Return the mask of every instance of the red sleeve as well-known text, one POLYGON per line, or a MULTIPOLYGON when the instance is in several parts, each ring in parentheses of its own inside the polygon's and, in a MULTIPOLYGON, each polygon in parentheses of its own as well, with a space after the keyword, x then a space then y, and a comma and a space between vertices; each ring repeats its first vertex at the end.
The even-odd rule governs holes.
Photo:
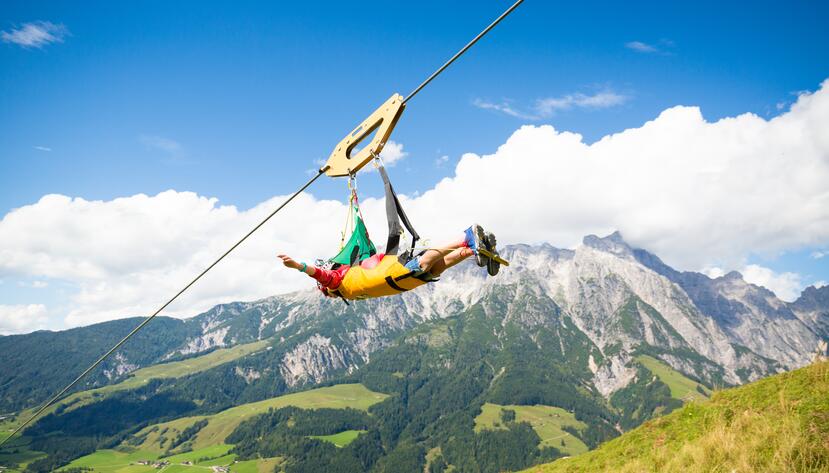
POLYGON ((350 268, 346 264, 335 270, 328 270, 316 267, 314 266, 315 272, 312 278, 318 281, 321 286, 332 290, 338 288, 346 271, 350 268))

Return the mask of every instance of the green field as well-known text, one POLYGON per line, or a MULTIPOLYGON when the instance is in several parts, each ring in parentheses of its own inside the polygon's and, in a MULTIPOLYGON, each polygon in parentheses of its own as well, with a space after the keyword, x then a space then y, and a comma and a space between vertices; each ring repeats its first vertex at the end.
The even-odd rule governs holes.
POLYGON ((646 355, 636 357, 637 361, 643 365, 669 387, 672 397, 684 401, 703 400, 711 396, 711 392, 702 385, 686 377, 663 362, 646 355), (702 395, 696 388, 702 389, 706 394, 702 395))
POLYGON ((229 445, 216 445, 195 451, 162 458, 156 453, 139 450, 126 451, 102 450, 74 461, 63 469, 74 468, 92 468, 94 472, 109 473, 147 473, 163 471, 165 473, 197 473, 201 471, 209 472, 212 466, 229 466, 232 473, 272 473, 274 468, 283 461, 279 458, 270 458, 235 462, 236 455, 227 453, 233 447, 229 445), (166 461, 170 464, 162 469, 158 469, 150 465, 140 465, 138 461, 166 461), (192 462, 187 466, 183 462, 192 462))
POLYGON ((329 442, 333 444, 337 447, 345 447, 358 437, 361 434, 367 432, 364 430, 347 430, 345 431, 330 435, 314 436, 309 436, 309 437, 329 442))
POLYGON ((651 420, 637 428, 582 455, 531 468, 526 472, 543 473, 580 473, 607 471, 623 473, 660 472, 706 473, 711 472, 805 473, 829 472, 829 362, 824 361, 791 372, 773 376, 744 386, 716 392, 709 401, 693 402, 663 417, 651 420))
POLYGON ((232 465, 231 470, 232 473, 273 473, 277 467, 284 461, 280 458, 266 458, 264 459, 251 460, 245 461, 241 461, 232 465))
MULTIPOLYGON (((232 446, 224 444, 224 440, 241 422, 256 415, 265 413, 270 409, 291 406, 308 409, 323 408, 351 408, 365 410, 372 405, 385 399, 388 395, 371 391, 360 384, 343 384, 291 394, 231 408, 213 415, 184 418, 148 427, 139 432, 137 436, 146 436, 145 441, 134 450, 123 446, 116 450, 102 450, 74 461, 66 467, 87 467, 103 473, 141 473, 159 471, 150 466, 138 465, 138 460, 157 460, 167 451, 160 443, 160 437, 174 438, 183 430, 201 419, 208 419, 208 424, 202 428, 193 440, 182 444, 192 447, 193 451, 162 458, 172 464, 162 470, 166 473, 181 471, 209 471, 210 466, 231 465, 231 471, 244 473, 266 471, 270 473, 281 460, 277 458, 244 461, 234 464, 236 456, 228 453, 232 446), (185 461, 195 462, 194 466, 180 465, 185 461)), ((346 431, 332 436, 317 437, 340 446, 347 445, 363 431, 346 431)))
POLYGON ((490 403, 482 405, 482 412, 475 418, 475 431, 506 428, 501 421, 501 410, 506 409, 516 411, 516 422, 527 422, 532 426, 541 439, 541 446, 551 446, 568 455, 577 455, 587 451, 588 447, 578 438, 561 429, 566 426, 578 429, 587 428, 586 424, 576 420, 573 414, 561 408, 541 405, 530 406, 508 405, 504 406, 490 403))
POLYGON ((291 406, 307 409, 326 408, 342 409, 347 408, 366 410, 372 405, 384 400, 388 395, 371 391, 360 384, 343 384, 300 392, 234 407, 210 416, 187 417, 145 428, 135 435, 140 436, 146 435, 146 439, 140 447, 145 450, 161 453, 166 449, 160 445, 160 437, 172 438, 199 420, 206 419, 210 422, 199 431, 192 442, 192 448, 199 449, 214 445, 222 444, 241 422, 257 415, 265 413, 271 408, 275 409, 291 406))
MULTIPOLYGON (((227 452, 233 447, 229 445, 217 445, 203 449, 160 459, 158 454, 141 450, 102 450, 78 459, 68 465, 63 469, 85 467, 97 472, 108 473, 139 473, 161 471, 151 466, 138 464, 139 461, 166 461, 171 464, 162 470, 167 473, 181 471, 185 472, 210 471, 210 467, 215 465, 220 466, 232 464, 236 456, 227 452), (193 465, 184 465, 188 460, 193 465)), ((255 467, 256 461, 252 461, 255 467)))

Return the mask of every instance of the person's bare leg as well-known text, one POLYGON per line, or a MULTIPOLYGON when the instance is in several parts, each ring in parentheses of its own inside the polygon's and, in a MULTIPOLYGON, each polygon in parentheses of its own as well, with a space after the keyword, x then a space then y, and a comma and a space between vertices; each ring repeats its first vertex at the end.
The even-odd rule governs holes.
POLYGON ((457 249, 466 248, 464 240, 461 240, 445 247, 441 248, 428 249, 422 256, 421 254, 419 264, 422 271, 430 271, 434 265, 441 262, 450 254, 457 249))
POLYGON ((441 259, 437 261, 430 267, 429 272, 436 277, 438 276, 447 269, 461 262, 474 254, 473 250, 467 247, 460 247, 452 251, 441 259))

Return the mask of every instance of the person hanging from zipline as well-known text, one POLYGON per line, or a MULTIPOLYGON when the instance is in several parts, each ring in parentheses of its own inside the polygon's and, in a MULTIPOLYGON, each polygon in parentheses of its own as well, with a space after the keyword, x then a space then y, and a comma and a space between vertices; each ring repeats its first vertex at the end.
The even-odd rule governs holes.
POLYGON ((478 265, 486 268, 491 277, 497 274, 501 265, 510 265, 498 255, 495 235, 484 231, 480 225, 472 225, 465 231, 462 239, 441 248, 431 248, 416 252, 416 243, 420 238, 403 210, 383 166, 378 160, 376 164, 384 183, 386 211, 389 230, 385 253, 378 253, 367 232, 359 207, 354 176, 350 176, 349 185, 350 189, 349 210, 346 227, 353 223, 353 230, 346 244, 344 231, 341 251, 333 258, 312 266, 298 262, 284 254, 277 255, 286 267, 298 270, 317 280, 319 289, 326 295, 347 300, 364 299, 399 294, 435 280, 447 269, 474 255, 478 265), (403 226, 412 235, 412 247, 398 255, 403 226))
POLYGON ((286 267, 299 270, 317 281, 319 289, 328 296, 346 299, 363 299, 398 294, 412 289, 426 283, 436 281, 444 271, 474 255, 477 263, 481 267, 486 266, 489 274, 493 276, 498 272, 500 265, 498 261, 485 255, 497 255, 495 234, 486 233, 480 225, 474 224, 465 231, 463 239, 441 248, 430 248, 411 258, 404 262, 396 254, 376 253, 354 265, 341 264, 329 269, 297 262, 285 254, 277 255, 286 267))

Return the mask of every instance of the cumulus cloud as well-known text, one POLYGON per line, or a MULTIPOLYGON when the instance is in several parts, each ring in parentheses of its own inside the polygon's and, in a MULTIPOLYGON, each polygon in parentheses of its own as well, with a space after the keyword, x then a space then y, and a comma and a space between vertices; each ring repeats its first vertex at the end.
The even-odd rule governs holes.
POLYGON ((19 45, 25 48, 41 48, 51 43, 62 42, 69 33, 68 29, 62 24, 56 24, 45 21, 37 21, 23 24, 20 28, 0 32, 0 38, 5 42, 19 45))
POLYGON ((47 310, 45 306, 41 304, 32 304, 30 305, 0 305, 0 335, 8 335, 16 333, 27 332, 44 328, 47 321, 47 310))
POLYGON ((380 152, 384 165, 389 166, 393 166, 397 162, 408 156, 408 152, 405 152, 403 148, 403 144, 396 142, 393 140, 388 140, 381 153, 380 152))
MULTIPOLYGON (((618 228, 631 244, 650 250, 678 269, 721 268, 722 272, 737 269, 785 298, 791 296, 794 277, 745 270, 748 254, 773 254, 792 248, 829 246, 829 138, 829 85, 827 81, 816 93, 801 95, 788 111, 769 120, 750 114, 709 122, 696 107, 673 107, 645 124, 586 144, 580 135, 544 126, 523 126, 491 155, 464 154, 451 175, 419 195, 400 198, 421 234, 435 242, 454 238, 473 221, 496 232, 501 243, 545 241, 560 247, 575 247, 586 234, 606 234, 618 228)), ((189 192, 168 191, 155 196, 140 195, 99 202, 50 194, 34 204, 10 211, 0 222, 0 279, 23 277, 71 281, 78 289, 72 298, 65 323, 75 325, 151 312, 279 203, 281 195, 245 211, 189 192)), ((310 286, 310 281, 278 266, 274 256, 278 250, 309 262, 336 252, 345 207, 341 202, 322 200, 303 194, 200 282, 169 310, 171 315, 192 315, 218 302, 253 299, 310 286)), ((364 198, 362 206, 371 233, 382 241, 386 231, 382 199, 364 198)))
POLYGON ((745 267, 742 271, 743 279, 748 282, 756 285, 765 287, 773 292, 782 300, 792 302, 798 298, 803 287, 800 275, 791 272, 777 273, 768 268, 753 264, 745 267))
MULTIPOLYGON (((47 195, 34 204, 14 210, 0 220, 0 277, 38 277, 69 281, 78 288, 72 296, 65 320, 66 325, 73 326, 128 316, 145 315, 184 285, 280 203, 287 196, 278 196, 246 211, 188 192, 167 191, 154 196, 138 195, 106 201, 93 201, 56 195, 47 195)), ((339 239, 338 231, 346 212, 343 202, 317 200, 304 193, 195 286, 168 311, 169 315, 188 316, 222 301, 255 299, 308 286, 308 282, 277 265, 276 252, 286 252, 306 261, 335 253, 339 239)), ((376 208, 375 224, 381 224, 382 201, 367 199, 363 202, 364 211, 376 208)))
POLYGON ((818 289, 819 289, 828 285, 827 281, 822 280, 818 280, 811 285, 818 289))
POLYGON ((539 120, 553 116, 558 112, 570 110, 575 108, 584 109, 603 109, 621 105, 630 100, 628 96, 607 89, 593 94, 576 93, 555 97, 542 98, 537 100, 530 111, 523 111, 513 105, 511 100, 505 100, 501 102, 491 102, 478 98, 473 101, 473 105, 480 109, 497 111, 513 117, 531 120, 539 120))

